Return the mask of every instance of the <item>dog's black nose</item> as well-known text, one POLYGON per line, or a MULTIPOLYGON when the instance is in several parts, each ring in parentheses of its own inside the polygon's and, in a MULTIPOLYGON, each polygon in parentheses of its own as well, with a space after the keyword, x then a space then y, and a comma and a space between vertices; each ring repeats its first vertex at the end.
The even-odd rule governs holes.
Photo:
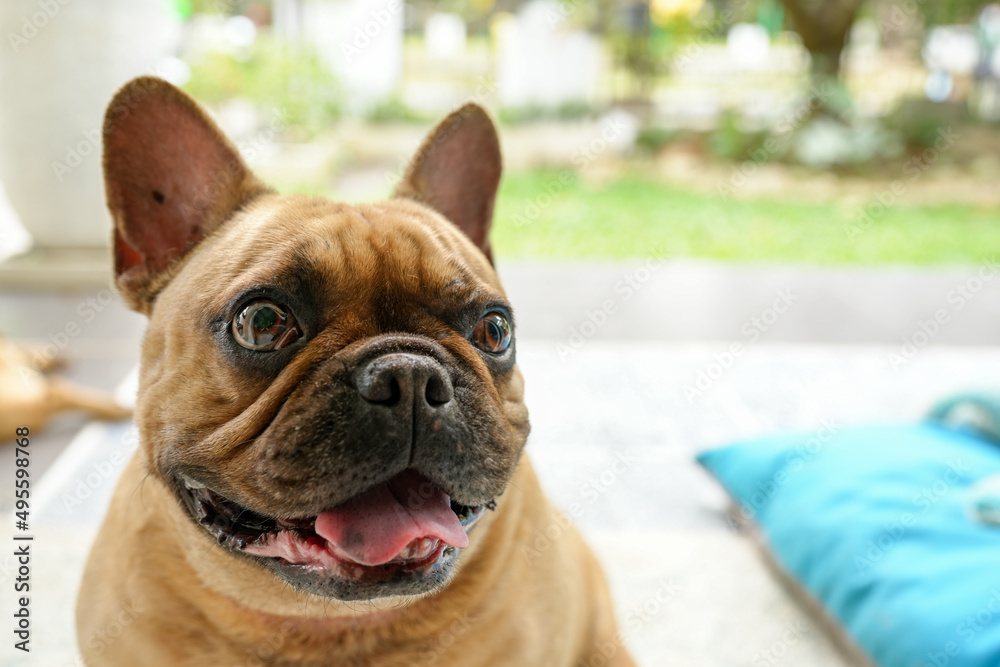
POLYGON ((407 353, 390 353, 375 358, 360 369, 355 376, 357 391, 367 402, 392 408, 398 406, 411 407, 418 412, 428 410, 435 411, 449 403, 454 395, 453 385, 448 374, 439 362, 426 355, 407 353))

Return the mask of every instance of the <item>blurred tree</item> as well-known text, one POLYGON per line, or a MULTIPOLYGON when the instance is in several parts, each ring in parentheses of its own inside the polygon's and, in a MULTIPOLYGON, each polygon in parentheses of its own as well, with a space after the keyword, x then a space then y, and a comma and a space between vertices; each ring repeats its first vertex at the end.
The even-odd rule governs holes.
POLYGON ((668 70, 671 55, 677 48, 695 35, 698 31, 691 19, 704 4, 704 0, 629 0, 616 6, 612 17, 608 23, 607 37, 614 57, 631 75, 634 84, 628 92, 617 91, 631 102, 640 106, 648 106, 658 77, 668 70))
POLYGON ((804 46, 810 53, 813 78, 823 81, 839 78, 841 55, 856 14, 863 0, 781 0, 804 46))
POLYGON ((272 34, 262 33, 247 53, 208 52, 191 64, 191 78, 184 86, 185 90, 201 101, 214 105, 221 105, 235 98, 244 98, 263 112, 266 129, 280 132, 294 140, 305 140, 330 127, 341 116, 343 95, 342 89, 321 58, 312 47, 292 44, 272 34))
MULTIPOLYGON (((812 59, 812 72, 814 79, 826 80, 839 78, 841 55, 855 17, 864 0, 780 0, 812 59)), ((937 0, 930 2, 914 0, 901 4, 893 10, 908 13, 920 12, 928 25, 936 25, 971 22, 986 3, 981 0, 937 0)))

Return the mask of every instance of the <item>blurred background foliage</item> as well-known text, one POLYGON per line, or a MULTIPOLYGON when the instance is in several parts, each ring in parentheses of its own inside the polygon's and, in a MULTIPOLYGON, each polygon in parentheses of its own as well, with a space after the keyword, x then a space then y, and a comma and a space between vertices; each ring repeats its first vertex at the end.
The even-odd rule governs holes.
POLYGON ((257 147, 255 168, 284 188, 354 199, 384 196, 400 173, 399 160, 431 123, 468 98, 487 105, 503 125, 508 171, 498 209, 498 252, 516 257, 635 256, 653 239, 681 255, 735 259, 775 259, 829 263, 974 261, 998 244, 1000 159, 1000 5, 968 0, 598 0, 478 0, 472 3, 387 0, 175 0, 175 12, 185 26, 176 56, 163 73, 211 107, 227 131, 257 147), (544 188, 552 174, 571 174, 555 193, 544 188), (875 216, 867 214, 887 191, 893 201, 875 216), (863 220, 864 234, 850 233, 863 220))
POLYGON ((255 40, 254 46, 239 54, 209 52, 191 60, 191 76, 186 85, 187 91, 203 102, 216 105, 235 98, 243 98, 253 104, 267 116, 280 113, 289 138, 308 139, 337 121, 341 115, 342 93, 335 77, 312 49, 306 46, 296 47, 266 33, 255 40))

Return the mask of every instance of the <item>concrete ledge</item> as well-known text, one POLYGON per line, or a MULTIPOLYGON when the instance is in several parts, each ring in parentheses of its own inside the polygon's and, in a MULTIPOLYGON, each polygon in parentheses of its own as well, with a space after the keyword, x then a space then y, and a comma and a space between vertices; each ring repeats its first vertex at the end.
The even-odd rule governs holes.
POLYGON ((582 341, 737 341, 745 344, 758 341, 903 345, 904 340, 919 347, 928 344, 992 346, 997 344, 996 325, 1000 315, 1000 265, 991 257, 976 265, 920 267, 898 265, 852 266, 734 263, 694 259, 551 262, 506 261, 499 257, 498 270, 514 309, 520 337, 545 338, 576 346, 582 341))
POLYGON ((34 248, 27 253, 10 258, 0 263, 0 288, 60 289, 64 288, 91 289, 108 287, 111 282, 111 263, 110 250, 106 248, 53 248, 34 248))

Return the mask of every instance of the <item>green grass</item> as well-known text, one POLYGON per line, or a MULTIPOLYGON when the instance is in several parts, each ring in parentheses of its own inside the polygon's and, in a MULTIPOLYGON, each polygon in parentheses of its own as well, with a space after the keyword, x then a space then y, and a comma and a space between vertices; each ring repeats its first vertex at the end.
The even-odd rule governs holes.
POLYGON ((825 202, 727 199, 709 192, 695 193, 659 183, 628 172, 601 186, 588 186, 571 172, 537 171, 507 174, 502 185, 493 232, 493 244, 497 258, 617 259, 657 256, 679 256, 744 261, 773 261, 816 264, 864 264, 893 263, 916 264, 977 263, 1000 251, 1000 208, 959 204, 906 205, 904 192, 901 202, 880 211, 870 207, 872 223, 862 230, 856 224, 864 209, 825 202))

